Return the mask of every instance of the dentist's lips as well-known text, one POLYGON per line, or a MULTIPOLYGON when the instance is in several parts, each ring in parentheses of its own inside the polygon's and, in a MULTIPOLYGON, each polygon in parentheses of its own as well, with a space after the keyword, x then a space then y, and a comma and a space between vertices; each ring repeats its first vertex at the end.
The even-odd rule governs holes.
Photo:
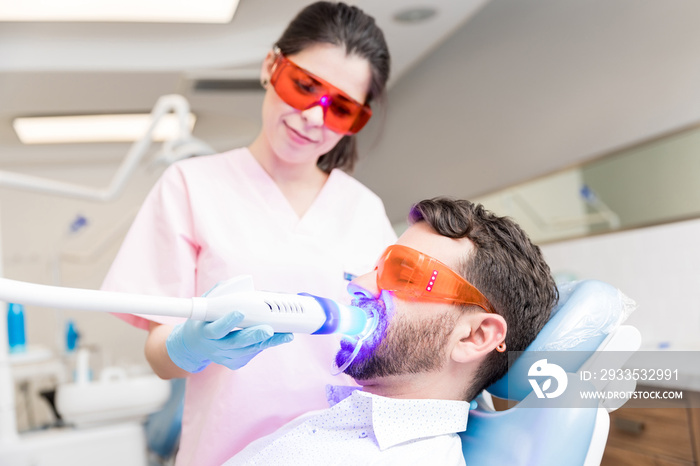
POLYGON ((312 139, 298 131, 293 128, 286 123, 284 123, 288 133, 289 137, 295 142, 299 144, 314 144, 318 142, 312 139))

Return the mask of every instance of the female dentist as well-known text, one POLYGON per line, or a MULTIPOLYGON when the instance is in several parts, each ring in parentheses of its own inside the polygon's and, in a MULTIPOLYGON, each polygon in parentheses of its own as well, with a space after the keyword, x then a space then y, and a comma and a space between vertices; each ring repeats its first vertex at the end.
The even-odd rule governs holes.
MULTIPOLYGON (((390 57, 383 34, 372 18, 357 8, 340 3, 317 2, 306 7, 293 20, 265 58, 261 72, 261 84, 265 89, 260 132, 250 146, 215 155, 188 159, 171 165, 148 195, 102 286, 106 290, 181 297, 200 296, 220 281, 242 274, 252 275, 257 289, 282 292, 306 292, 347 302, 347 278, 370 270, 385 247, 396 240, 380 198, 347 174, 357 159, 354 136, 372 115, 368 103, 382 96, 389 73, 390 57)), ((187 377, 182 435, 176 465, 219 465, 253 440, 268 434, 302 413, 326 407, 325 384, 351 384, 349 377, 331 375, 332 359, 339 346, 334 336, 296 335, 292 341, 292 334, 274 334, 267 325, 233 331, 243 316, 233 308, 231 313, 210 324, 155 316, 124 315, 128 322, 149 332, 144 352, 153 369, 162 378, 187 377)))

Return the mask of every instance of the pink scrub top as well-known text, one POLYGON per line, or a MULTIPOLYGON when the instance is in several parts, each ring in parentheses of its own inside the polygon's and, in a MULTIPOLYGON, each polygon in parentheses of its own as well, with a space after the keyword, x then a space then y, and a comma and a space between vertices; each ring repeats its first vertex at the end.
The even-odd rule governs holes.
MULTIPOLYGON (((381 252, 396 239, 380 199, 360 183, 340 170, 333 170, 318 196, 303 217, 299 218, 278 187, 245 147, 225 153, 183 160, 169 167, 146 198, 103 284, 105 290, 178 297, 201 296, 218 282, 241 274, 252 275, 256 290, 298 293, 305 292, 348 302, 346 274, 358 275, 372 270, 381 252)), ((264 351, 236 372, 215 364, 187 379, 182 434, 176 465, 219 465, 256 439, 270 433, 302 413, 326 407, 325 384, 345 385, 354 383, 348 376, 331 376, 332 361, 338 346, 336 336, 295 335, 293 342, 264 351)), ((133 325, 147 330, 149 321, 176 325, 182 319, 157 316, 117 315, 133 325)))

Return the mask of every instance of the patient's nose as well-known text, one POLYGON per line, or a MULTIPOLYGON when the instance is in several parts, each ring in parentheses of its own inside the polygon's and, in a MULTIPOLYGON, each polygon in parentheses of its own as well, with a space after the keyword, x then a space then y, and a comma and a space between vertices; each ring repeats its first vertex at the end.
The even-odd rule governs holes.
POLYGON ((348 293, 352 296, 372 298, 376 299, 379 295, 380 291, 376 283, 376 270, 358 277, 354 279, 348 284, 347 289, 348 293))

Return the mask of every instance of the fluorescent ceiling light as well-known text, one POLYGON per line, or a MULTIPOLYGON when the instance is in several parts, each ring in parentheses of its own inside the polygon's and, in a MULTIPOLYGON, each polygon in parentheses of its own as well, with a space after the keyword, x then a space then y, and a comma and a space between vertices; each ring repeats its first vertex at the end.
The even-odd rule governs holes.
MULTIPOLYGON (((13 126, 21 142, 27 144, 74 143, 99 142, 131 142, 141 139, 146 133, 152 121, 151 114, 121 114, 117 115, 96 115, 16 118, 13 122, 13 126)), ((153 140, 158 141, 177 138, 178 134, 178 119, 176 114, 166 114, 161 117, 153 133, 153 140)), ((196 117, 190 112, 188 122, 191 131, 194 126, 196 117)))
POLYGON ((98 0, 89 1, 81 0, 0 0, 0 21, 30 21, 122 22, 212 23, 226 23, 230 22, 238 5, 239 0, 199 0, 195 1, 181 0, 98 0))

